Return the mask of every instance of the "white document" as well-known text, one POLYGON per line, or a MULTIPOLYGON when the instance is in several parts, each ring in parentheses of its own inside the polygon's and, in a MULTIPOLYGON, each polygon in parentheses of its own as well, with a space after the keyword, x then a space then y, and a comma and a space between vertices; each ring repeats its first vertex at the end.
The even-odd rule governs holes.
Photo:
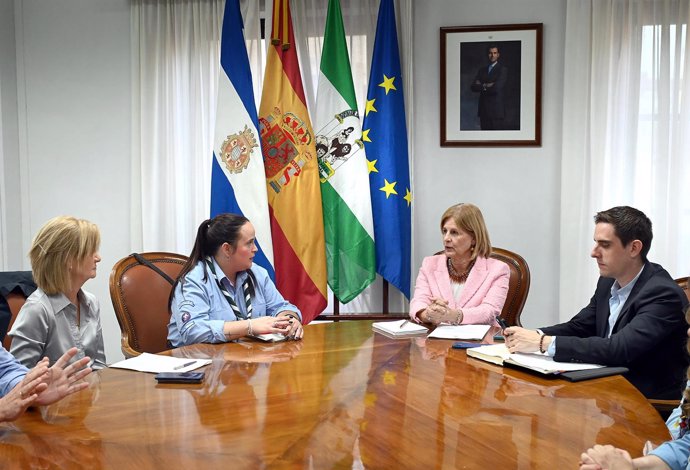
POLYGON ((287 340, 287 336, 277 333, 268 333, 266 334, 260 334, 250 335, 250 337, 266 342, 279 342, 287 340))
POLYGON ((376 331, 393 336, 409 336, 428 332, 427 328, 412 321, 408 320, 400 320, 398 321, 376 322, 372 324, 372 328, 376 331))
POLYGON ((211 363, 211 359, 204 359, 182 358, 158 355, 147 353, 142 353, 141 355, 112 364, 108 367, 115 368, 128 369, 137 371, 154 373, 167 372, 184 372, 193 370, 211 363))
POLYGON ((560 362, 554 361, 552 357, 536 353, 514 353, 509 356, 511 361, 531 369, 540 370, 546 373, 564 372, 595 369, 604 367, 605 366, 595 364, 583 363, 560 362))
POLYGON ((471 340, 482 340, 490 328, 490 325, 440 325, 427 337, 430 338, 448 339, 471 340))

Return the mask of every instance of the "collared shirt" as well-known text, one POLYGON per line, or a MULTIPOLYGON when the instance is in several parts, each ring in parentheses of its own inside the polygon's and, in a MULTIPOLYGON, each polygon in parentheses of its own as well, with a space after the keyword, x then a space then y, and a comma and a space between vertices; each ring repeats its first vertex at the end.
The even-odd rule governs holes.
POLYGON ((79 291, 77 296, 80 306, 79 324, 77 324, 77 309, 64 294, 48 295, 39 287, 27 300, 20 311, 9 334, 12 338, 10 352, 25 366, 32 369, 42 357, 48 357, 52 366, 69 348, 77 347, 78 351, 71 363, 86 356, 92 358, 89 366, 96 370, 106 367, 104 348, 100 318, 100 306, 95 296, 83 290, 79 291))
MULTIPOLYGON (((644 264, 643 266, 636 276, 625 286, 621 288, 619 282, 615 281, 611 288, 611 297, 609 300, 610 313, 609 313, 607 333, 606 337, 608 338, 612 335, 613 329, 622 309, 639 277, 644 269, 644 264)), ((557 337, 553 337, 547 349, 547 355, 553 357, 556 352, 556 347, 557 337)))
POLYGON ((605 337, 610 337, 616 322, 622 309, 644 268, 644 266, 633 279, 624 287, 620 287, 619 281, 614 282, 611 288, 611 296, 609 300, 610 313, 609 314, 607 336, 605 337))
MULTIPOLYGON (((210 270, 206 269, 203 261, 199 261, 176 287, 171 306, 172 314, 168 329, 168 339, 173 347, 201 343, 213 343, 228 342, 223 332, 224 322, 238 320, 210 270)), ((278 291, 264 268, 253 263, 251 270, 255 278, 255 291, 251 301, 253 311, 252 318, 264 316, 275 316, 284 311, 294 312, 301 320, 301 314, 298 308, 286 301, 278 291)), ((213 262, 220 281, 228 290, 242 313, 246 316, 247 308, 241 286, 248 275, 246 271, 237 274, 235 285, 232 285, 214 259, 213 262)))
POLYGON ((6 350, 0 345, 0 398, 3 397, 13 389, 25 376, 28 371, 28 369, 22 365, 6 350))

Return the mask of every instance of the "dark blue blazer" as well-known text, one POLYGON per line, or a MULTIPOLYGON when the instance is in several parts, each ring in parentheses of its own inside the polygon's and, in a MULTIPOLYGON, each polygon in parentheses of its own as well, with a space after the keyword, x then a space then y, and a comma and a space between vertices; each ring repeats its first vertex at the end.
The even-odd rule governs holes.
POLYGON ((684 311, 688 303, 685 293, 660 265, 647 262, 620 313, 610 338, 606 337, 608 324, 610 291, 615 279, 600 277, 594 294, 589 304, 568 322, 540 329, 547 335, 557 336, 555 361, 596 363, 610 366, 623 366, 629 368, 626 378, 648 398, 669 399, 679 399, 687 381, 685 373, 688 363, 686 345, 688 325, 685 321, 684 311))

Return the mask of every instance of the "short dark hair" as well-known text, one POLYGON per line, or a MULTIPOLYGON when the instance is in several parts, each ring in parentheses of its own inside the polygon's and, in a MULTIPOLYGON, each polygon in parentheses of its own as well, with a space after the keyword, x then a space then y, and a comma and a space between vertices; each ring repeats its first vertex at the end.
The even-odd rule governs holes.
POLYGON ((624 247, 634 240, 640 240, 642 244, 641 257, 643 261, 647 261, 647 255, 650 249, 653 236, 652 229, 652 222, 644 213, 637 209, 627 206, 618 206, 597 213, 594 218, 595 223, 608 223, 613 225, 615 234, 621 241, 624 247))
POLYGON ((489 50, 496 48, 500 55, 500 48, 498 44, 494 43, 488 46, 486 50, 487 53, 491 51, 489 50))

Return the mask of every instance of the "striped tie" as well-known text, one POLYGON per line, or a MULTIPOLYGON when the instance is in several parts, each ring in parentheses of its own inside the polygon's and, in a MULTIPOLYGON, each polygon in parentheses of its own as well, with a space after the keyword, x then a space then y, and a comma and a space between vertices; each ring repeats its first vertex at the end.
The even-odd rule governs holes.
POLYGON ((239 319, 248 319, 252 317, 253 309, 251 302, 251 294, 253 290, 253 285, 251 275, 248 275, 242 286, 247 312, 246 316, 242 313, 234 299, 223 283, 221 282, 217 275, 213 261, 210 257, 206 257, 205 260, 207 266, 213 275, 219 288, 229 304, 235 315, 239 319))

